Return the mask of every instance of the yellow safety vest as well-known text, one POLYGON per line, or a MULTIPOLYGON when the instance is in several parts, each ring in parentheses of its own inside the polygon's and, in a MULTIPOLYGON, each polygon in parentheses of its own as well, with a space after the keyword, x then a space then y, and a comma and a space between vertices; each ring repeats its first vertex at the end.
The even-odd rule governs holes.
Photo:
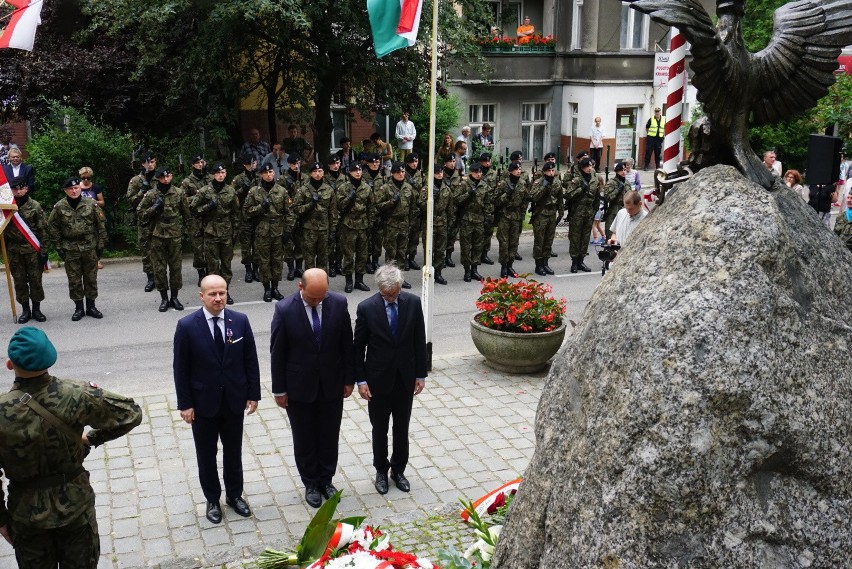
POLYGON ((665 117, 661 117, 659 121, 656 120, 656 117, 652 116, 650 119, 650 122, 647 134, 650 137, 663 137, 665 132, 665 117))

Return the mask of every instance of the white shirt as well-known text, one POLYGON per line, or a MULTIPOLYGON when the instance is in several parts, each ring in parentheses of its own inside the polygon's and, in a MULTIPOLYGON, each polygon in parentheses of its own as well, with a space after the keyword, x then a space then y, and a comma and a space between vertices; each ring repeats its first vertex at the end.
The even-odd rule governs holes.
POLYGON ((602 142, 605 135, 603 129, 599 127, 593 126, 590 130, 590 146, 593 148, 602 148, 603 146, 602 142))
MULTIPOLYGON (((311 324, 311 328, 313 329, 313 307, 306 302, 303 297, 300 290, 300 297, 303 303, 309 323, 311 324)), ((322 323, 322 303, 319 303, 316 307, 317 312, 319 316, 320 324, 322 323)))
POLYGON ((465 155, 466 157, 470 157, 471 148, 470 145, 469 137, 462 135, 457 136, 457 141, 462 141, 466 143, 466 150, 465 155))
MULTIPOLYGON (((202 307, 202 309, 206 319, 211 336, 215 338, 213 326, 214 326, 214 320, 213 322, 214 315, 205 308, 207 307, 202 307)), ((225 329, 224 314, 224 310, 218 315, 217 315, 219 319, 217 324, 224 340, 225 336, 225 329)))
POLYGON ((611 229, 618 243, 624 247, 630 235, 638 224, 648 215, 644 209, 640 209, 638 213, 631 217, 626 208, 622 208, 617 214, 614 221, 611 229))
POLYGON ((416 136, 416 129, 414 124, 411 120, 407 121, 400 120, 397 124, 395 134, 396 139, 400 141, 399 146, 400 150, 409 150, 413 149, 413 141, 416 136))

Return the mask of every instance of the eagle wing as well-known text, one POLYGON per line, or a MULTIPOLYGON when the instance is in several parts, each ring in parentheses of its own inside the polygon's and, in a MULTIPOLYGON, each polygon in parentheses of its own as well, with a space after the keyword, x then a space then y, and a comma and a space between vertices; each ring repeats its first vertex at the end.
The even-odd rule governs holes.
POLYGON ((693 56, 690 66, 693 72, 692 82, 698 91, 697 97, 703 104, 708 115, 718 115, 730 106, 731 91, 730 86, 735 78, 735 68, 730 56, 724 48, 711 19, 701 4, 696 0, 638 0, 631 2, 631 7, 648 15, 657 22, 677 28, 690 44, 690 52, 693 56))
POLYGON ((852 0, 838 0, 827 2, 803 0, 783 5, 775 11, 773 36, 768 46, 754 55, 753 71, 756 75, 754 84, 759 87, 758 96, 752 106, 752 123, 758 125, 770 123, 791 117, 814 106, 834 82, 834 72, 838 67, 838 58, 843 47, 852 43, 852 28, 849 23, 852 16, 852 0))

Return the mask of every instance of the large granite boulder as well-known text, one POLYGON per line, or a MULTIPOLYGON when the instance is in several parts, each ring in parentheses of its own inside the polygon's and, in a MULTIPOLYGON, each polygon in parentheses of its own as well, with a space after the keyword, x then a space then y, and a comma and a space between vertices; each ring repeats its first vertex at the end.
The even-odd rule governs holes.
POLYGON ((852 254, 817 220, 811 208, 787 188, 770 193, 725 165, 704 169, 680 187, 636 231, 590 301, 583 318, 553 363, 536 415, 537 448, 499 542, 493 567, 503 569, 712 567, 739 568, 851 567, 852 561, 852 358, 850 352, 852 317, 852 254))

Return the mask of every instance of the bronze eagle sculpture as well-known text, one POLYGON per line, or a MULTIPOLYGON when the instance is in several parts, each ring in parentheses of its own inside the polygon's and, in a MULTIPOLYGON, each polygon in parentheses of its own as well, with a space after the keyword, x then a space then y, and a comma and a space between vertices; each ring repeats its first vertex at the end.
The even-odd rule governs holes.
POLYGON ((716 0, 716 26, 698 0, 634 0, 631 7, 648 15, 657 22, 678 28, 691 45, 693 82, 707 118, 699 126, 706 140, 698 145, 703 148, 703 155, 690 155, 692 170, 712 164, 728 164, 736 167, 746 177, 768 189, 772 188, 775 178, 750 147, 747 127, 768 124, 792 117, 814 106, 833 83, 842 47, 852 44, 852 0, 800 0, 783 5, 775 11, 773 35, 766 48, 754 54, 744 47, 741 23, 744 12, 744 0, 716 0))

